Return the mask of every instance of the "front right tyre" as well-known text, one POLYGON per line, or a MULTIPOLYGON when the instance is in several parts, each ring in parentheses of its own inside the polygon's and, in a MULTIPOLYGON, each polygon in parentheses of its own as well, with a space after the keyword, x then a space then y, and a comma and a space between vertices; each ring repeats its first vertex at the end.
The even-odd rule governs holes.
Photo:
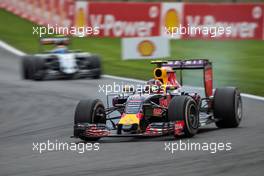
POLYGON ((39 58, 36 57, 36 59, 35 57, 33 61, 34 65, 34 72, 33 79, 37 81, 42 81, 45 77, 46 76, 45 63, 43 59, 39 58))
MULTIPOLYGON (((184 134, 181 136, 185 137, 189 137, 188 138, 192 137, 197 133, 199 125, 199 112, 198 107, 195 101, 189 96, 177 96, 173 97, 168 107, 168 120, 175 123, 179 122, 183 122, 183 130, 184 134)), ((175 132, 174 133, 174 137, 179 137, 175 132)), ((176 129, 175 128, 174 126, 174 132, 176 129)))
POLYGON ((23 57, 22 58, 22 63, 21 70, 22 78, 28 80, 28 79, 32 79, 33 73, 33 58, 29 56, 25 56, 23 57))
POLYGON ((101 68, 102 70, 101 65, 101 58, 99 56, 95 55, 91 56, 90 59, 92 64, 92 68, 95 70, 92 72, 92 78, 95 79, 99 79, 101 76, 102 72, 101 68))

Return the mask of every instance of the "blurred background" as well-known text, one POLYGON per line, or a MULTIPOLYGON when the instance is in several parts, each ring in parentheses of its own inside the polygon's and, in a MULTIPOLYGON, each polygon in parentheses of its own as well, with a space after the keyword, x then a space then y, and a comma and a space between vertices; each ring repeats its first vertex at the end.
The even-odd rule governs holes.
MULTIPOLYGON (((199 2, 197 3, 204 2, 263 2, 264 0, 121 0, 119 1, 128 2, 199 2)), ((99 1, 104 2, 117 2, 114 0, 89 0, 95 2, 101 2, 99 1)))
MULTIPOLYGON (((97 25, 101 26, 99 36, 88 36, 81 38, 72 36, 72 44, 71 48, 97 53, 103 57, 103 64, 104 74, 134 78, 146 80, 152 77, 152 73, 153 65, 150 64, 150 59, 143 58, 135 58, 131 60, 124 60, 122 56, 122 39, 127 38, 164 37, 164 27, 169 27, 182 25, 186 26, 191 23, 194 26, 232 26, 232 35, 225 35, 214 38, 202 35, 181 35, 169 40, 169 57, 160 57, 156 59, 181 59, 198 58, 209 59, 213 62, 214 76, 214 87, 229 86, 237 86, 244 92, 264 96, 264 69, 263 54, 264 56, 263 29, 263 11, 264 7, 263 0, 256 0, 252 1, 246 0, 181 0, 168 0, 164 1, 152 0, 148 1, 144 0, 103 1, 99 0, 88 1, 60 0, 56 1, 50 0, 0 0, 1 9, 0 12, 0 40, 1 40, 27 53, 35 53, 39 51, 39 35, 33 35, 32 28, 38 26, 56 25, 63 26, 90 26, 94 27, 97 25), (136 25, 142 25, 144 32, 140 32, 136 25)), ((188 72, 184 73, 186 84, 202 86, 201 75, 194 72, 188 72)))
MULTIPOLYGON (((128 2, 195 2, 199 3, 204 2, 218 2, 216 3, 221 2, 219 3, 226 2, 245 2, 249 3, 254 2, 264 2, 264 0, 121 0, 119 1, 128 2)), ((115 2, 115 0, 91 0, 89 1, 98 2, 115 2)))

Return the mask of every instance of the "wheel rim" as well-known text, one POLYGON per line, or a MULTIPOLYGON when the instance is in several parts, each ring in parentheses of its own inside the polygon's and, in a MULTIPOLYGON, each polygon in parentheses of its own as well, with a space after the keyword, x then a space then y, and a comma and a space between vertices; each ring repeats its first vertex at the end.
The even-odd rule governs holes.
POLYGON ((191 104, 188 112, 188 117, 189 117, 188 119, 190 127, 192 127, 194 129, 198 128, 198 124, 197 111, 195 105, 191 104))
POLYGON ((237 117, 239 121, 242 119, 242 104, 241 97, 238 98, 237 109, 237 117))
POLYGON ((100 106, 96 108, 94 114, 94 120, 93 118, 94 123, 104 123, 105 122, 104 118, 105 120, 105 114, 104 107, 100 106))

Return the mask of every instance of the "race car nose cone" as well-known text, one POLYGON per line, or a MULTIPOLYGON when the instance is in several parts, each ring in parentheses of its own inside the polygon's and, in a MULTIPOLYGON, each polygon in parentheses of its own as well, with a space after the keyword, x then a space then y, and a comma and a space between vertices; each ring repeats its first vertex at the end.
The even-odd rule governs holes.
POLYGON ((121 118, 118 124, 126 125, 139 124, 139 119, 136 114, 126 114, 125 116, 121 118))

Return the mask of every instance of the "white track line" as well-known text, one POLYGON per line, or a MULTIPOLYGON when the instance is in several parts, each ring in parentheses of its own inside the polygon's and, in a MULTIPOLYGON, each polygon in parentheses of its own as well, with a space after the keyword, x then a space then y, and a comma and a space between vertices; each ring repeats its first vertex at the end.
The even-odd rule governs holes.
POLYGON ((0 40, 0 47, 3 48, 12 53, 19 56, 23 56, 27 54, 21 51, 6 43, 0 40))
MULTIPOLYGON (((1 40, 0 41, 0 47, 3 48, 8 51, 14 54, 19 56, 23 56, 27 54, 17 49, 12 46, 1 40)), ((145 83, 145 81, 143 80, 128 78, 115 76, 109 75, 103 75, 104 78, 108 78, 117 80, 126 81, 141 83, 145 83)), ((257 100, 264 101, 264 97, 248 94, 242 93, 241 95, 244 97, 257 100)), ((198 89, 200 89, 199 86, 198 89)))
POLYGON ((241 93, 242 96, 248 98, 256 100, 264 101, 264 97, 260 96, 253 95, 244 93, 241 93))

